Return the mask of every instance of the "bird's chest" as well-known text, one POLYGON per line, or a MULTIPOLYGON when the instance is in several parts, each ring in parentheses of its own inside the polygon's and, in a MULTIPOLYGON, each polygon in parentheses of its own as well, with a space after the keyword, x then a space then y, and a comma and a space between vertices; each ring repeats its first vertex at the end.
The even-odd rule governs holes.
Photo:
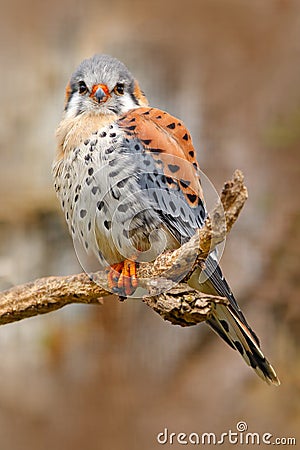
POLYGON ((148 237, 150 232, 158 226, 159 221, 147 197, 138 184, 138 176, 140 163, 137 162, 138 158, 126 149, 123 144, 124 137, 116 125, 109 125, 92 134, 78 147, 72 148, 66 157, 58 164, 54 171, 56 188, 71 233, 74 241, 79 241, 88 253, 95 255, 103 266, 128 258, 132 258, 134 251, 147 249, 149 242, 148 237))

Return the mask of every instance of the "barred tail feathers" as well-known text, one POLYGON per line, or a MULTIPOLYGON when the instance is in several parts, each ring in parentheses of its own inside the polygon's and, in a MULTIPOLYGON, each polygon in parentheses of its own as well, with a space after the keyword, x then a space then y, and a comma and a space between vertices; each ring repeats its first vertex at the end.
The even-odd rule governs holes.
POLYGON ((227 342, 230 346, 238 351, 249 366, 253 368, 257 375, 269 384, 280 385, 280 381, 277 376, 272 366, 265 357, 260 348, 256 336, 252 334, 248 327, 244 324, 230 307, 223 305, 216 305, 211 317, 207 322, 215 332, 227 342))

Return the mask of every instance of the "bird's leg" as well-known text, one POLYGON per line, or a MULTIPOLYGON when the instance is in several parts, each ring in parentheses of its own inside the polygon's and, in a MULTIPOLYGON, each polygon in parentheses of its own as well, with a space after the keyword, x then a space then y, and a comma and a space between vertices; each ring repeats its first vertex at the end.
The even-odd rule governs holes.
POLYGON ((112 291, 117 293, 123 296, 130 296, 138 286, 138 281, 136 273, 136 268, 137 264, 135 260, 127 259, 120 263, 112 264, 109 269, 108 276, 108 286, 112 291))

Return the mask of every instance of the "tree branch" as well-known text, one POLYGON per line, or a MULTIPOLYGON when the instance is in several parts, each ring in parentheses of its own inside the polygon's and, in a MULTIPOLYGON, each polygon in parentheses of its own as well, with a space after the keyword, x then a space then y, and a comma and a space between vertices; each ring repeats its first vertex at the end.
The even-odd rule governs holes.
MULTIPOLYGON (((175 251, 168 251, 158 256, 155 261, 141 264, 138 270, 138 274, 143 292, 143 301, 166 320, 182 326, 189 326, 206 320, 216 303, 227 303, 226 299, 201 293, 192 289, 188 285, 180 281, 187 279, 198 265, 203 265, 206 257, 215 246, 222 242, 236 220, 247 198, 247 190, 243 182, 243 176, 241 172, 236 170, 232 179, 224 185, 219 202, 207 219, 204 226, 185 244, 175 251)), ((13 322, 37 315, 47 313, 61 308, 66 305, 77 303, 92 304, 103 304, 102 298, 112 294, 104 288, 107 284, 107 276, 103 271, 92 274, 81 273, 77 275, 57 277, 53 276, 40 279, 0 292, 0 325, 13 322)))

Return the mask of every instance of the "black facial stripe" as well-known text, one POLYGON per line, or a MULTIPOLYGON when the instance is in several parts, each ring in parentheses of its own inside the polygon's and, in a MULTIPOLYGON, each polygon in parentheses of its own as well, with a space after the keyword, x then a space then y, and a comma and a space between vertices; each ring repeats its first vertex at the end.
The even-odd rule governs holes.
POLYGON ((134 94, 130 89, 129 93, 132 99, 136 105, 139 105, 139 103, 137 99, 134 95, 134 94))
POLYGON ((129 94, 135 105, 139 105, 138 99, 136 98, 134 94, 134 91, 135 83, 133 78, 130 84, 127 89, 129 94))
POLYGON ((85 109, 81 103, 80 103, 77 108, 76 112, 76 116, 77 116, 84 113, 85 111, 85 109))
POLYGON ((66 112, 73 96, 78 90, 78 82, 76 81, 72 81, 71 79, 70 86, 70 93, 67 103, 66 101, 65 110, 66 112))
POLYGON ((65 110, 66 112, 73 96, 76 91, 76 88, 73 86, 70 92, 69 98, 68 99, 65 105, 64 111, 65 110))

